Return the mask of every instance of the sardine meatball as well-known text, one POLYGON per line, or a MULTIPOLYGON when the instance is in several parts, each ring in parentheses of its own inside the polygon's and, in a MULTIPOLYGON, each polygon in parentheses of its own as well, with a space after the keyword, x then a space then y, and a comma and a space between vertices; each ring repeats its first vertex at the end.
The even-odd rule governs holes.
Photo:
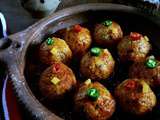
POLYGON ((97 82, 87 82, 89 81, 88 79, 85 83, 81 84, 77 93, 75 96, 75 100, 74 98, 76 110, 81 111, 83 111, 87 117, 91 120, 106 120, 110 118, 114 112, 116 107, 115 104, 116 104, 114 99, 109 91, 101 84, 97 82))
POLYGON ((49 38, 44 42, 40 45, 39 56, 39 57, 41 61, 42 62, 48 65, 52 65, 52 63, 57 62, 62 62, 66 64, 69 64, 72 58, 72 52, 69 47, 64 40, 60 39, 61 38, 51 37, 53 38, 49 38))
POLYGON ((111 54, 108 50, 109 49, 104 49, 96 47, 92 47, 94 48, 91 48, 89 52, 85 55, 83 57, 80 64, 80 70, 83 76, 87 77, 85 78, 90 78, 94 80, 99 80, 106 79, 110 76, 114 69, 115 63, 115 62, 111 54))
POLYGON ((58 62, 54 62, 52 66, 48 67, 42 74, 40 78, 39 85, 40 90, 43 96, 44 96, 48 99, 51 100, 60 99, 58 98, 63 98, 64 95, 68 92, 72 90, 72 88, 74 88, 76 84, 76 79, 74 74, 71 69, 62 63, 58 62))
POLYGON ((121 28, 119 24, 115 22, 110 20, 106 20, 106 21, 100 24, 98 24, 95 26, 94 35, 94 39, 96 43, 96 44, 104 46, 108 46, 117 45, 117 44, 121 39, 123 37, 123 33, 121 28))
POLYGON ((149 40, 147 36, 144 36, 136 32, 131 32, 130 35, 126 36, 122 39, 118 45, 118 51, 119 57, 120 57, 122 61, 130 61, 139 62, 144 61, 147 55, 151 49, 151 44, 150 46, 149 40))
POLYGON ((156 104, 156 97, 155 95, 148 84, 146 83, 144 79, 128 79, 124 81, 119 85, 118 86, 115 91, 115 96, 116 96, 119 103, 123 109, 127 112, 137 115, 142 115, 148 112, 152 111, 153 108, 156 104))
POLYGON ((153 56, 149 56, 149 58, 148 56, 144 62, 134 63, 130 68, 129 73, 129 77, 132 78, 144 78, 149 85, 151 85, 151 87, 155 87, 160 86, 160 62, 153 56))
POLYGON ((73 55, 79 58, 80 58, 86 53, 89 48, 91 44, 91 36, 90 31, 86 28, 79 25, 76 25, 72 26, 73 27, 67 29, 65 35, 65 40, 71 49, 73 53, 73 55))

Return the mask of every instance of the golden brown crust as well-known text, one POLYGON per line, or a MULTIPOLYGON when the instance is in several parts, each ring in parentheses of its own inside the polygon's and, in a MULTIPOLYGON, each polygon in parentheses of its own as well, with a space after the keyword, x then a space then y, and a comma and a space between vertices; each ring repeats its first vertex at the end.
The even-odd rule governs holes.
POLYGON ((99 56, 95 57, 97 56, 92 56, 90 52, 89 52, 85 55, 83 57, 80 64, 80 70, 82 74, 86 77, 90 78, 94 80, 98 80, 105 79, 109 77, 113 71, 114 70, 115 62, 112 56, 108 50, 106 49, 102 49, 102 50, 99 56))
POLYGON ((75 31, 74 28, 75 30, 74 26, 66 30, 65 39, 65 40, 71 49, 74 55, 78 57, 82 57, 87 51, 89 48, 91 44, 91 40, 92 42, 91 38, 90 31, 86 28, 80 26, 81 28, 79 29, 82 29, 78 32, 75 31))
POLYGON ((92 120, 105 120, 111 117, 115 110, 115 103, 116 105, 115 101, 109 91, 101 84, 97 82, 93 82, 95 83, 88 84, 90 85, 82 84, 80 87, 77 94, 76 93, 75 99, 75 103, 76 107, 78 110, 83 109, 84 112, 86 113, 87 117, 91 119, 92 120), (89 100, 87 96, 86 95, 86 90, 90 88, 96 88, 100 93, 100 97, 95 101, 93 101, 89 100))
POLYGON ((140 78, 145 79, 146 82, 150 85, 152 86, 150 87, 155 87, 160 85, 160 64, 158 60, 158 64, 157 67, 156 67, 152 69, 150 69, 146 67, 144 62, 136 63, 135 63, 130 67, 129 72, 129 77, 132 78, 140 78))
POLYGON ((136 40, 136 41, 131 40, 130 36, 125 36, 120 42, 118 45, 118 53, 121 59, 121 60, 126 61, 128 61, 141 62, 145 60, 146 56, 149 52, 151 50, 151 46, 149 42, 149 40, 146 36, 141 38, 140 40, 136 40))
POLYGON ((56 62, 51 66, 49 67, 42 73, 39 83, 39 87, 41 92, 44 96, 50 100, 53 100, 58 98, 62 96, 67 92, 70 91, 74 86, 75 88, 76 83, 76 79, 73 72, 72 71, 72 70, 62 63, 56 62), (54 77, 58 78, 61 81, 56 85, 51 82, 51 81, 54 77), (56 67, 57 67, 57 65, 59 70, 57 72, 53 70, 55 66, 56 67))
POLYGON ((70 62, 72 58, 72 53, 69 47, 64 40, 63 40, 59 38, 53 37, 54 43, 53 45, 47 45, 46 41, 41 44, 39 52, 39 55, 41 62, 46 63, 44 64, 52 65, 52 63, 57 62, 62 62, 66 64, 70 63, 70 62), (53 48, 55 52, 53 53, 51 53, 51 51, 53 48))
POLYGON ((153 108, 156 104, 156 97, 152 90, 150 88, 148 84, 142 79, 128 79, 124 81, 119 85, 118 86, 115 91, 115 95, 121 106, 125 111, 138 115, 141 115, 146 113, 152 110, 153 108))
POLYGON ((94 35, 95 42, 99 45, 106 46, 114 45, 118 43, 121 39, 123 37, 123 33, 121 29, 120 25, 119 25, 115 22, 113 20, 112 25, 108 26, 108 27, 102 24, 98 24, 95 26, 94 35))

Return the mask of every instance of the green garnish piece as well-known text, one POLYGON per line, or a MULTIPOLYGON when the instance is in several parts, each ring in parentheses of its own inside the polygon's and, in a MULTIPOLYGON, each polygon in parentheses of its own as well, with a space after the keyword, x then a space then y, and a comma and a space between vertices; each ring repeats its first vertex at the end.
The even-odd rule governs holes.
POLYGON ((92 47, 90 51, 93 56, 99 56, 101 52, 101 49, 97 47, 94 47, 93 49, 92 47))
POLYGON ((89 88, 87 91, 87 95, 91 100, 95 101, 99 98, 100 94, 98 90, 95 88, 89 88))
POLYGON ((102 24, 106 26, 108 26, 112 25, 112 21, 111 20, 107 20, 102 23, 102 24))
POLYGON ((49 45, 51 45, 55 42, 54 41, 52 38, 48 38, 46 42, 48 46, 49 45))
POLYGON ((146 60, 145 65, 146 67, 150 69, 154 69, 157 65, 157 63, 156 59, 152 58, 150 58, 146 60))

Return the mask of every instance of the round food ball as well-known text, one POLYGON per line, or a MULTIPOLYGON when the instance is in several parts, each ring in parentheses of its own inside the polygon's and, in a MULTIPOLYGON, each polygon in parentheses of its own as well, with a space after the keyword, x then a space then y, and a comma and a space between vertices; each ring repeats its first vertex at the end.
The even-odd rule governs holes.
POLYGON ((157 60, 156 59, 154 56, 151 56, 147 58, 146 59, 144 62, 134 63, 130 68, 129 73, 129 77, 132 78, 141 78, 145 79, 146 82, 153 87, 159 86, 160 84, 160 62, 157 60))
POLYGON ((128 79, 124 81, 119 85, 118 86, 115 91, 115 96, 116 96, 119 103, 123 109, 127 112, 138 115, 142 115, 150 111, 152 111, 153 108, 156 104, 156 97, 155 95, 149 86, 145 81, 144 79, 128 79))
POLYGON ((52 66, 48 67, 42 74, 39 82, 39 87, 42 94, 44 96, 49 100, 53 100, 58 99, 63 97, 64 95, 65 94, 74 88, 76 84, 76 79, 74 74, 71 69, 62 63, 58 62, 54 62, 52 66))
POLYGON ((119 57, 120 57, 122 61, 130 61, 139 62, 144 61, 147 55, 151 49, 151 44, 150 46, 149 40, 147 36, 143 36, 140 34, 135 32, 131 32, 130 35, 124 37, 118 45, 118 51, 119 57))
POLYGON ((101 84, 97 82, 94 82, 92 83, 87 80, 88 81, 81 85, 76 95, 74 100, 75 102, 75 106, 78 111, 83 111, 87 117, 91 120, 106 120, 110 118, 114 112, 115 110, 115 101, 109 91, 101 84))
POLYGON ((123 33, 121 28, 119 24, 113 21, 107 20, 106 21, 102 22, 104 23, 98 24, 95 26, 94 35, 95 42, 99 45, 106 46, 110 46, 115 45, 120 41, 123 36, 123 33))
POLYGON ((52 63, 57 62, 62 62, 66 64, 69 64, 71 60, 72 56, 72 53, 69 47, 64 40, 60 39, 61 38, 51 37, 53 38, 48 38, 46 41, 41 44, 39 52, 39 55, 41 62, 46 63, 44 64, 52 65, 52 63))
POLYGON ((80 71, 84 77, 90 78, 94 80, 98 80, 105 79, 109 77, 113 71, 114 70, 115 62, 111 54, 108 50, 109 49, 103 49, 96 47, 92 48, 91 49, 88 53, 84 55, 81 61, 80 66, 80 71))
POLYGON ((83 27, 79 25, 74 25, 74 26, 66 30, 65 39, 65 40, 71 49, 73 53, 76 57, 81 57, 86 53, 89 48, 91 44, 91 36, 90 31, 86 28, 83 27))

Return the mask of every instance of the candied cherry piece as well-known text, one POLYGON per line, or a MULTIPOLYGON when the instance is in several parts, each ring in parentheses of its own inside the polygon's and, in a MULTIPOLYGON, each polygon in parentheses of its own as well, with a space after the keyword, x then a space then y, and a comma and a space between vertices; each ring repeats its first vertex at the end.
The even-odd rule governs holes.
POLYGON ((83 29, 82 28, 79 24, 75 25, 74 26, 74 31, 78 33, 79 32, 83 29))
POLYGON ((52 69, 54 73, 56 73, 60 72, 60 64, 58 63, 56 63, 53 65, 53 69, 52 69))
POLYGON ((137 85, 136 82, 137 81, 131 80, 129 81, 125 84, 126 91, 127 90, 131 90, 135 89, 137 85))
POLYGON ((131 32, 130 34, 130 38, 134 41, 139 40, 141 39, 142 35, 136 32, 131 32))

